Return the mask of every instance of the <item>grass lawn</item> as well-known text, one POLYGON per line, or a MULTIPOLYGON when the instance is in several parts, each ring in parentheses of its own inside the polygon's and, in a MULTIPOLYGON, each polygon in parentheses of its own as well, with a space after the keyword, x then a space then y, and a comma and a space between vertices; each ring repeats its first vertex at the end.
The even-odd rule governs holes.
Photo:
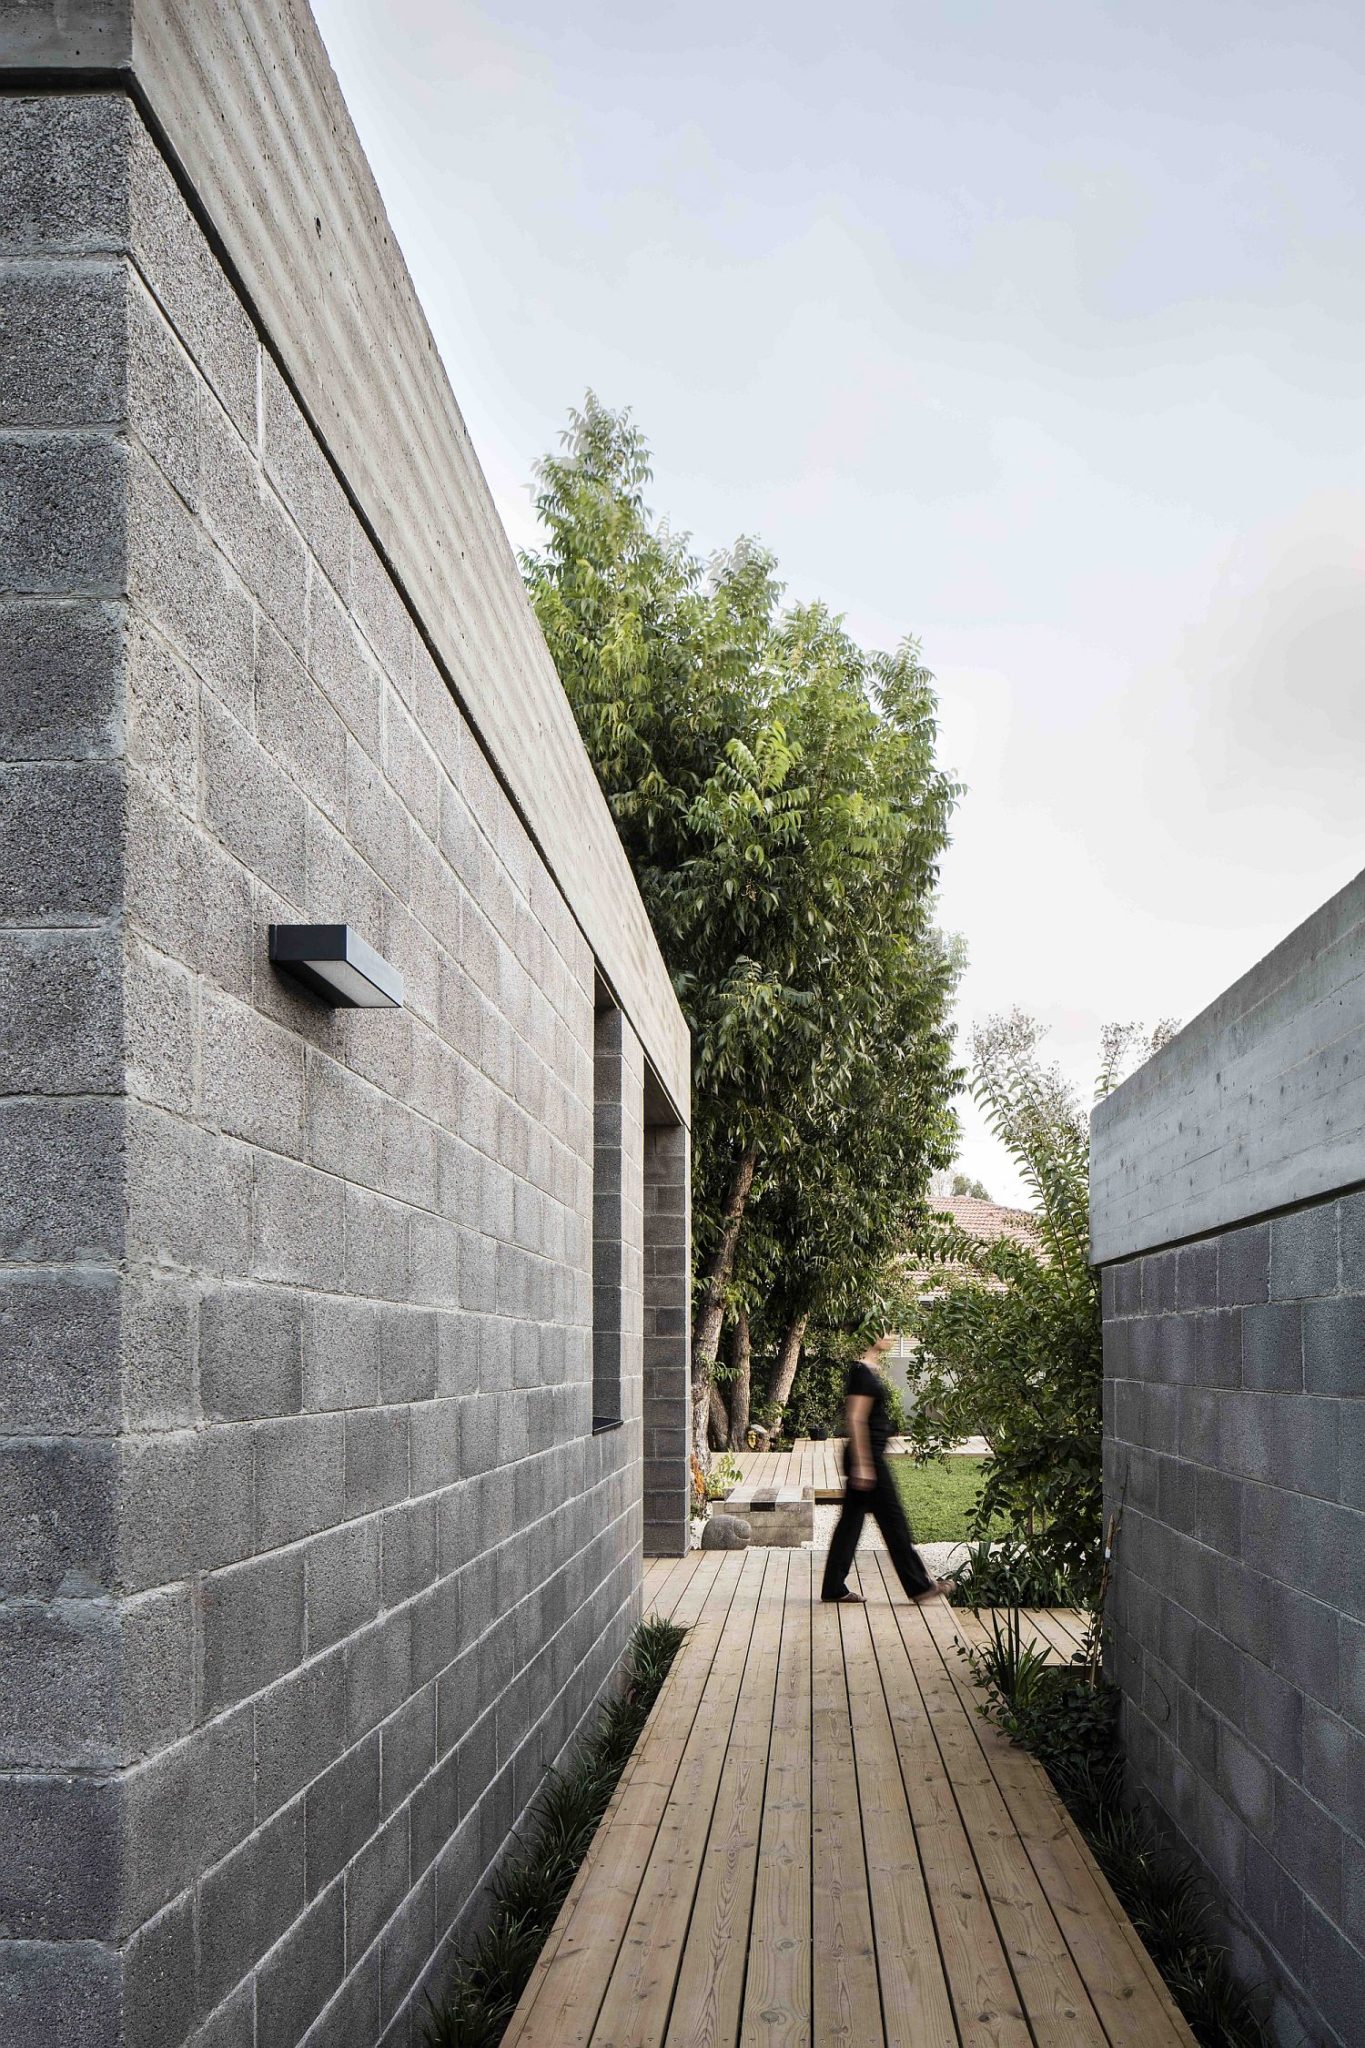
MULTIPOLYGON (((966 1540, 969 1535, 969 1519, 974 1508, 987 1459, 960 1457, 920 1464, 908 1456, 890 1460, 916 1542, 941 1542, 966 1540)), ((1004 1535, 1007 1526, 1002 1520, 992 1533, 1004 1535)))

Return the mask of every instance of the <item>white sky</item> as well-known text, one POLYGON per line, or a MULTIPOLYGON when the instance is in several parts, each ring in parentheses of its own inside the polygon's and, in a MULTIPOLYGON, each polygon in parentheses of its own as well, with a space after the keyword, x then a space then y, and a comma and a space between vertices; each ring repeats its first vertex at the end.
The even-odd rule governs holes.
MULTIPOLYGON (((943 756, 969 785, 943 879, 943 919, 969 946, 962 1020, 1019 1003, 1049 1024, 1054 1051, 1087 1094, 1103 1020, 1194 1014, 1365 863, 1360 797, 1365 734, 1365 10, 1309 0, 1158 0, 1021 7, 1016 0, 725 1, 666 8, 637 0, 314 0, 315 11, 505 522, 519 545, 533 535, 528 476, 586 387, 634 409, 655 450, 654 504, 707 550, 747 532, 775 548, 793 595, 826 598, 869 645, 917 632, 941 689, 943 756)), ((962 1163, 1004 1201, 1019 1196, 1012 1169, 969 1109, 962 1163)))

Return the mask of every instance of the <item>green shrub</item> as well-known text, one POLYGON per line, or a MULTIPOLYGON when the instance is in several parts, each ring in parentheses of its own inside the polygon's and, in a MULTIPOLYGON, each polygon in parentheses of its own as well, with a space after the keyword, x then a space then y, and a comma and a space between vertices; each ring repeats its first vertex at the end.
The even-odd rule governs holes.
MULTIPOLYGON (((846 1434, 845 1391, 850 1362, 856 1347, 851 1341, 838 1354, 809 1349, 803 1352, 789 1398, 781 1415, 777 1443, 788 1448, 798 1437, 809 1437, 817 1430, 829 1437, 842 1437, 846 1434)), ((895 1434, 908 1435, 910 1426, 900 1388, 888 1378, 885 1387, 890 1426, 895 1434)))
POLYGON ((423 2026, 427 2048, 496 2048, 506 2027, 686 1632, 670 1622, 656 1619, 638 1624, 627 1651, 624 1688, 605 1705, 593 1731, 566 1772, 552 1774, 525 1844, 505 1864, 490 1886, 494 1906, 485 1930, 458 1965, 443 2005, 431 2004, 423 2026))
MULTIPOLYGON (((1102 1354, 1099 1280, 1089 1263, 1089 1119, 1063 1074, 1041 1057, 1042 1027, 1018 1011, 988 1020, 974 1031, 972 1092, 995 1134, 1007 1148, 1033 1200, 1033 1236, 982 1241, 944 1221, 915 1247, 920 1260, 943 1267, 943 1284, 922 1300, 913 1322, 918 1344, 911 1369, 916 1402, 913 1434, 924 1449, 940 1449, 976 1431, 985 1436, 993 1456, 982 1502, 984 1516, 1002 1514, 1063 1577, 1093 1600, 1102 1574, 1102 1354)), ((1104 1034, 1098 1096, 1110 1089, 1131 1053, 1154 1050, 1171 1028, 1161 1025, 1149 1040, 1134 1026, 1108 1026, 1104 1034)))
POLYGON ((1050 1559, 1014 1536, 994 1541, 987 1535, 974 1541, 960 1566, 950 1598, 954 1606, 973 1608, 1066 1607, 1084 1604, 1084 1590, 1050 1559))
POLYGON ((990 1616, 991 1641, 974 1654, 976 1674, 997 1701, 991 1716, 1012 1739, 1035 1755, 1048 1771, 1099 1770, 1115 1753, 1117 1734, 1117 1692, 1086 1662, 1057 1665, 1048 1649, 1025 1641, 1018 1607, 990 1616))
POLYGON ((706 1498, 709 1502, 725 1499, 742 1477, 737 1459, 728 1451, 713 1460, 705 1479, 706 1498))

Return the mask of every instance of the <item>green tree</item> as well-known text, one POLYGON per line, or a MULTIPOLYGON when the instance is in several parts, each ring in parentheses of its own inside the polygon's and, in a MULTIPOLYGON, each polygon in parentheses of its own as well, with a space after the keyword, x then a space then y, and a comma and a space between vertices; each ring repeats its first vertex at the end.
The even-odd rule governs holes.
POLYGON ((950 1193, 954 1197, 970 1197, 989 1202, 993 1199, 982 1182, 961 1172, 953 1174, 950 1193))
MULTIPOLYGON (((1099 1578, 1101 1547, 1102 1356, 1099 1287, 1089 1261, 1088 1187, 1089 1119, 1063 1074, 1041 1056, 1042 1026, 1019 1010, 987 1020, 972 1036, 972 1091, 1031 1191, 1038 1232, 1034 1244, 1007 1239, 984 1242, 942 1222, 931 1226, 918 1247, 921 1256, 946 1266, 945 1285, 920 1303, 912 1324, 919 1343, 913 1373, 916 1401, 914 1433, 922 1449, 939 1451, 972 1432, 984 1434, 993 1455, 981 1501, 982 1525, 1001 1512, 1029 1536, 1044 1565, 1065 1574, 1082 1598, 1092 1595, 1099 1578)), ((1150 1036, 1133 1024, 1105 1028, 1097 1096, 1114 1086, 1131 1054, 1155 1051, 1175 1027, 1163 1022, 1150 1036)))
POLYGON ((931 892, 956 790, 934 765, 934 703, 930 681, 911 644, 894 655, 866 655, 821 605, 782 609, 772 557, 745 540, 703 565, 686 539, 653 519, 644 504, 648 451, 627 413, 611 414, 590 395, 566 434, 564 452, 540 464, 537 505, 546 539, 523 559, 529 591, 629 857, 692 1034, 696 1279, 693 1340, 695 1437, 705 1445, 721 1336, 749 1201, 857 1081, 907 974, 923 979, 922 953, 943 951, 931 937, 931 892))
POLYGON ((812 1089, 791 1150, 776 1162, 754 1205, 746 1248, 762 1266, 763 1336, 770 1357, 764 1405, 775 1421, 788 1404, 808 1331, 816 1333, 818 1351, 839 1350, 839 1336, 862 1342, 894 1325, 900 1286, 900 1263, 908 1236, 926 1220, 928 1178, 949 1160, 958 1133, 949 1100, 961 1077, 955 1068, 945 1014, 958 971, 958 951, 929 931, 907 951, 881 1009, 869 1018, 854 1059, 835 1090, 812 1089))

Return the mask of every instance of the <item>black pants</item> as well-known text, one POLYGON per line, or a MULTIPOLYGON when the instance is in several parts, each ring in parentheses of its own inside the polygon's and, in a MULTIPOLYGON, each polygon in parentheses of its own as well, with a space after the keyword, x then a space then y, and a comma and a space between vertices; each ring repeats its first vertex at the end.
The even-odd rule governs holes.
POLYGON ((873 1516, 882 1535, 893 1565, 907 1594, 913 1597, 929 1591, 934 1582, 917 1552, 896 1481, 884 1459, 874 1456, 875 1485, 866 1491, 853 1490, 846 1477, 842 1510, 831 1539, 821 1596, 830 1600, 842 1594, 867 1513, 873 1516))

